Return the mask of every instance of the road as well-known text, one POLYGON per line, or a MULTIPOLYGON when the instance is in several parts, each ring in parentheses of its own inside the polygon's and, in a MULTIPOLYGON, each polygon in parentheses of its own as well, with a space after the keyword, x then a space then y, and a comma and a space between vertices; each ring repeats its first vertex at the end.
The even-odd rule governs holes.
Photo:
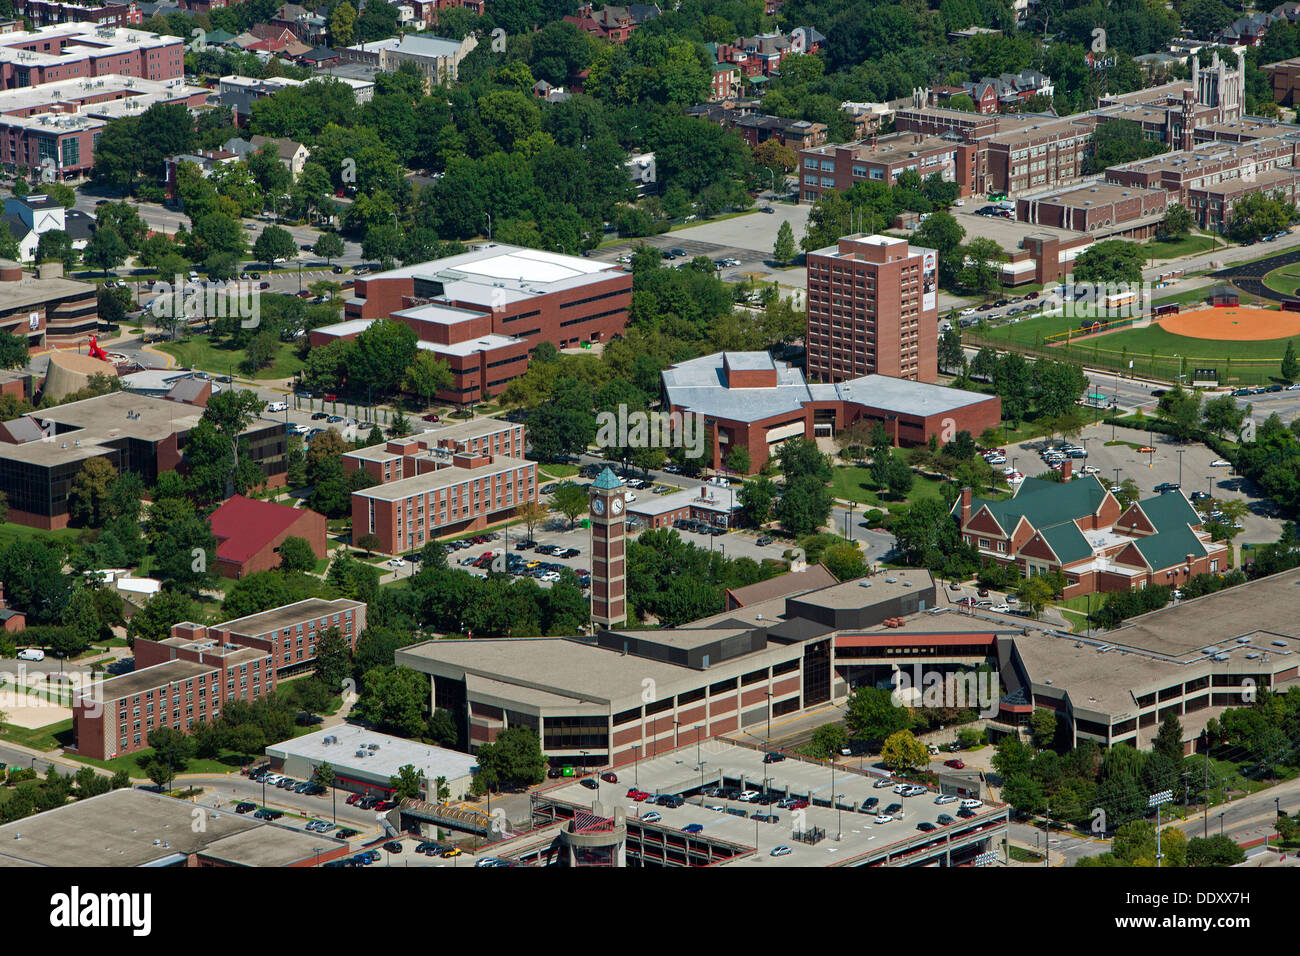
POLYGON ((1227 804, 1209 808, 1207 813, 1198 814, 1193 818, 1176 826, 1191 838, 1222 833, 1239 844, 1276 835, 1272 825, 1276 818, 1277 800, 1283 811, 1294 815, 1300 808, 1300 777, 1247 796, 1236 799, 1227 804))

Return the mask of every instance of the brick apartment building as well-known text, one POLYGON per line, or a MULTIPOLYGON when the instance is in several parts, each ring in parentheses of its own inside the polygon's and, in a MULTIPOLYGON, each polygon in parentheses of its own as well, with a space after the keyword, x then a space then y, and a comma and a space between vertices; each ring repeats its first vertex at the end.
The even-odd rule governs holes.
POLYGON ((227 500, 212 513, 209 522, 218 543, 216 555, 217 563, 216 571, 223 577, 238 579, 259 571, 270 570, 280 566, 279 547, 287 537, 299 537, 309 542, 318 561, 326 557, 327 522, 324 516, 312 510, 252 499, 236 494, 227 500))
MULTIPOLYGON (((317 641, 327 632, 336 629, 349 648, 354 649, 359 636, 366 626, 367 604, 343 598, 332 600, 310 598, 299 602, 210 626, 186 622, 175 624, 167 640, 146 648, 144 659, 150 664, 171 658, 158 648, 184 646, 205 641, 251 648, 270 655, 277 678, 284 678, 311 668, 315 665, 317 641)), ((143 658, 137 649, 137 667, 143 658)))
POLYGON ((117 75, 162 81, 183 77, 183 54, 184 40, 177 37, 164 37, 139 30, 83 23, 70 23, 9 34, 0 39, 0 90, 39 86, 50 82, 117 75))
POLYGON ((836 244, 807 254, 807 371, 814 380, 836 382, 876 374, 932 383, 937 377, 937 254, 934 250, 910 246, 906 240, 859 234, 842 238, 836 244))
MULTIPOLYGON (((808 384, 799 368, 774 360, 768 352, 722 352, 680 363, 662 372, 663 405, 673 413, 701 415, 713 439, 710 467, 720 470, 733 448, 744 448, 749 454, 751 471, 757 472, 777 451, 781 442, 796 437, 829 437, 862 418, 883 425, 896 445, 915 445, 964 430, 976 436, 1000 422, 1000 401, 997 397, 880 375, 868 375, 835 384, 808 384)), ((682 512, 671 517, 695 517, 682 512)), ((692 507, 688 500, 679 507, 692 507)))
POLYGON ((1202 519, 1181 491, 1133 502, 1126 510, 1094 475, 1071 480, 1063 471, 1062 483, 1026 477, 1011 500, 996 501, 974 498, 967 487, 952 508, 965 542, 977 548, 981 556, 1003 565, 1015 564, 1025 576, 1061 571, 1066 578, 1065 599, 1100 592, 1128 591, 1156 585, 1180 586, 1196 575, 1227 570, 1229 553, 1225 544, 1214 542, 1202 528, 1202 519))
POLYGON ((353 339, 379 318, 401 321, 416 331, 420 346, 447 362, 455 380, 437 399, 466 405, 496 396, 527 369, 528 353, 543 341, 562 349, 606 341, 625 330, 633 277, 618 266, 583 258, 490 243, 466 253, 358 279, 342 323, 312 330, 310 343, 314 348, 338 339, 353 339))
POLYGON ((174 643, 162 641, 156 655, 145 640, 137 640, 137 655, 143 650, 146 660, 162 661, 140 667, 128 674, 108 679, 73 704, 74 749, 79 755, 104 760, 148 748, 148 733, 162 726, 188 732, 195 724, 216 721, 225 705, 234 700, 253 701, 273 691, 276 678, 270 655, 256 649, 204 640, 174 643))
MULTIPOLYGON (((441 536, 479 530, 509 517, 519 505, 537 500, 537 464, 512 455, 456 452, 444 463, 427 459, 433 470, 423 470, 421 461, 416 463, 416 474, 352 493, 352 532, 354 545, 363 535, 374 534, 380 539, 379 551, 392 555, 413 551, 441 536)), ((415 458, 416 446, 407 449, 415 458)))
POLYGON ((345 472, 349 473, 359 468, 365 470, 377 483, 384 484, 425 473, 447 465, 454 454, 503 456, 517 458, 525 457, 525 432, 524 425, 494 418, 485 418, 445 426, 344 453, 342 457, 345 472))
POLYGON ((73 705, 75 750, 79 754, 97 759, 108 759, 147 748, 149 731, 165 726, 188 732, 195 724, 217 721, 225 704, 233 700, 253 701, 274 691, 278 679, 313 667, 317 638, 334 628, 352 648, 365 625, 367 605, 356 601, 313 598, 208 627, 187 621, 174 625, 168 638, 157 641, 138 638, 134 649, 136 669, 127 675, 106 679, 73 705))
POLYGON ((85 4, 65 2, 61 0, 17 0, 13 4, 14 15, 24 18, 38 27, 74 22, 83 22, 98 25, 121 27, 137 26, 143 22, 143 15, 136 2, 119 3, 85 4))
POLYGON ((961 184, 961 196, 970 195, 976 150, 973 145, 938 136, 915 133, 894 133, 847 145, 831 144, 799 151, 800 201, 814 203, 826 190, 847 191, 857 182, 878 182, 892 186, 906 169, 914 171, 924 180, 935 174, 945 181, 961 184))
MULTIPOLYGON (((10 508, 8 519, 15 523, 49 530, 68 526, 68 495, 73 478, 87 459, 103 458, 120 473, 132 471, 150 488, 156 483, 159 474, 184 468, 184 447, 189 432, 200 420, 203 410, 193 404, 120 392, 39 410, 0 427, 0 490, 6 494, 10 508)), ((250 457, 261 467, 270 487, 283 486, 287 471, 287 437, 284 424, 257 420, 241 434, 248 441, 250 457)))

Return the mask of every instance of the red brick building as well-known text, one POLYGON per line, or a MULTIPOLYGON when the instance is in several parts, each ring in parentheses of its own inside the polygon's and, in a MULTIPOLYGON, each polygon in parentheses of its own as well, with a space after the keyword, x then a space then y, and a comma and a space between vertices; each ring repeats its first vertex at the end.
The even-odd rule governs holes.
POLYGON ((234 495, 220 506, 209 519, 212 530, 217 539, 217 573, 224 577, 237 579, 254 572, 274 569, 280 565, 279 546, 287 537, 299 537, 309 541, 318 560, 326 557, 327 522, 324 516, 309 509, 298 509, 287 506, 234 495))
POLYGON ((255 649, 208 641, 185 642, 137 640, 137 669, 128 674, 105 680, 73 705, 75 752, 101 761, 147 748, 149 732, 162 726, 188 732, 195 724, 216 721, 227 701, 260 699, 274 690, 276 676, 270 655, 255 649), (140 652, 149 663, 141 665, 140 652))
POLYGON ((878 182, 892 186, 906 169, 914 171, 924 180, 935 174, 945 181, 960 184, 960 195, 967 196, 972 193, 976 147, 972 144, 917 132, 890 134, 851 144, 831 144, 799 151, 800 202, 814 202, 827 190, 846 192, 859 182, 878 182))
POLYGON ((485 418, 445 426, 346 453, 342 456, 345 472, 349 473, 359 468, 364 470, 380 485, 425 473, 447 465, 454 454, 483 455, 500 455, 522 459, 525 454, 525 432, 524 425, 494 418, 485 418))
POLYGON ((625 328, 631 297, 632 275, 617 266, 589 259, 496 244, 486 244, 467 253, 360 278, 345 308, 346 321, 311 331, 310 344, 321 347, 337 339, 353 339, 377 320, 390 318, 410 326, 419 336, 420 347, 431 351, 448 364, 455 378, 450 388, 436 395, 440 401, 468 404, 496 396, 527 369, 529 352, 544 341, 561 349, 608 341, 625 328))
POLYGON ((974 499, 968 487, 953 507, 964 541, 978 549, 981 556, 1004 565, 1016 564, 1026 577, 1060 571, 1066 578, 1065 599, 1100 592, 1128 591, 1156 585, 1178 586, 1197 574, 1220 572, 1228 567, 1228 550, 1202 530, 1202 519, 1181 491, 1159 495, 1132 504, 1126 510, 1094 475, 1055 483, 1026 477, 1012 499, 1000 501, 974 499))
POLYGON ((932 383, 937 377, 937 317, 938 263, 936 250, 910 246, 904 239, 858 234, 841 238, 836 246, 807 253, 807 372, 815 380, 835 382, 875 374, 932 383))
POLYGON ((183 49, 185 41, 177 37, 164 37, 138 30, 84 23, 69 23, 9 34, 0 39, 0 89, 6 90, 40 85, 58 80, 85 79, 115 74, 157 80, 167 80, 184 76, 183 49))
POLYGON ((416 464, 416 474, 352 493, 352 532, 354 545, 363 535, 374 534, 380 539, 382 553, 400 554, 415 550, 441 536, 477 530, 506 519, 523 503, 537 500, 537 464, 509 454, 478 453, 453 453, 447 462, 426 459, 416 464))
MULTIPOLYGON (((367 604, 343 598, 332 600, 310 598, 292 604, 210 626, 184 622, 173 625, 170 638, 161 644, 178 647, 206 641, 252 648, 272 656, 274 669, 278 677, 286 677, 314 666, 317 640, 329 630, 336 629, 349 648, 354 649, 359 635, 366 627, 367 604)), ((161 645, 155 644, 145 651, 144 659, 153 663, 161 645)), ((139 666, 142 659, 138 647, 135 655, 139 666)))
POLYGON ((963 429, 975 436, 1000 422, 1000 399, 992 396, 880 375, 870 375, 837 384, 808 384, 799 370, 786 363, 775 362, 767 352, 731 353, 718 353, 674 365, 662 373, 664 405, 676 414, 699 414, 713 439, 710 467, 720 469, 733 448, 744 448, 749 454, 751 471, 757 471, 776 451, 780 443, 790 438, 830 436, 862 418, 883 424, 896 445, 920 445, 934 435, 945 441, 963 429))

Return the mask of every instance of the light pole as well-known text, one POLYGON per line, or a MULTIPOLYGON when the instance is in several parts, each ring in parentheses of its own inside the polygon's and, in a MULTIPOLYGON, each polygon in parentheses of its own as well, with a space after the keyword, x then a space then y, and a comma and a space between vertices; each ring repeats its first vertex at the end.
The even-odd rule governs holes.
POLYGON ((1182 468, 1182 458, 1184 454, 1185 450, 1180 448, 1177 452, 1179 462, 1179 479, 1178 483, 1181 490, 1182 468))
POLYGON ((1157 809, 1156 850, 1157 848, 1156 859, 1158 869, 1162 866, 1161 838, 1160 825, 1160 809, 1163 804, 1169 802, 1174 798, 1171 790, 1166 790, 1149 796, 1148 807, 1153 807, 1157 809))
POLYGON ((1218 814, 1219 820, 1220 818, 1221 832, 1220 831, 1221 838, 1224 834, 1224 817, 1227 811, 1223 811, 1218 814))
POLYGON ((767 705, 767 731, 766 738, 767 748, 771 750, 771 724, 772 706, 771 699, 774 694, 770 691, 766 691, 767 705))
POLYGON ((695 731, 697 750, 697 764, 701 764, 700 755, 700 732, 703 725, 698 725, 695 727, 695 731))
POLYGON ((639 756, 642 748, 642 744, 633 744, 632 746, 634 750, 634 787, 639 788, 639 756))
POLYGON ((1117 493, 1120 486, 1120 476, 1121 468, 1118 467, 1114 469, 1115 473, 1115 489, 1117 493))

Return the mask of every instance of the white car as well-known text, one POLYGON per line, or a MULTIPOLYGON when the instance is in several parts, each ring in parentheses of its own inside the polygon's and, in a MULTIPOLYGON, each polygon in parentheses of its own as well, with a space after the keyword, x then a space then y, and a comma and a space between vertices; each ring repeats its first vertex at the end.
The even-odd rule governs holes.
POLYGON ((287 410, 287 403, 283 402, 272 402, 267 405, 265 411, 270 412, 282 412, 287 410))
POLYGON ((652 811, 641 816, 640 821, 650 823, 660 822, 662 818, 658 812, 652 811))
POLYGON ((928 791, 926 787, 918 785, 911 785, 901 792, 901 794, 904 798, 919 796, 924 794, 928 791))
POLYGON ((944 794, 936 798, 934 802, 937 805, 945 805, 956 802, 960 799, 957 796, 949 794, 944 794))
POLYGON ((46 655, 42 649, 36 648, 25 648, 17 653, 17 659, 27 661, 43 661, 46 655))
POLYGON ((885 813, 880 813, 875 817, 874 822, 877 824, 885 824, 890 822, 894 819, 892 815, 885 813))
POLYGON ((539 580, 544 582, 553 583, 559 581, 561 576, 558 572, 550 571, 542 575, 539 580))
POLYGON ((752 802, 760 795, 758 791, 749 790, 745 790, 738 795, 737 800, 741 802, 752 802))
POLYGON ((404 567, 406 563, 402 557, 394 557, 387 562, 388 566, 396 568, 404 567))
POLYGON ((1086 465, 1079 471, 1085 475, 1093 475, 1100 474, 1100 470, 1097 466, 1086 465))
POLYGON ((960 805, 962 809, 967 809, 974 810, 983 808, 984 804, 979 799, 968 798, 962 800, 960 805))
POLYGON ((959 311, 959 317, 966 317, 971 316, 976 314, 976 309, 972 308, 967 308, 959 311))
POLYGON ((988 610, 995 612, 1005 613, 1011 610, 1009 605, 1005 603, 1001 603, 995 604, 988 610))
POLYGON ((901 795, 913 785, 906 783, 895 784, 891 791, 901 795))
POLYGON ((1006 457, 1002 455, 994 455, 986 458, 986 461, 991 465, 1004 465, 1007 461, 1006 457))
POLYGON ((1231 467, 1231 462, 1224 459, 1217 459, 1209 463, 1211 467, 1231 467))
POLYGON ((637 498, 634 492, 629 491, 624 495, 626 502, 636 502, 637 498))

